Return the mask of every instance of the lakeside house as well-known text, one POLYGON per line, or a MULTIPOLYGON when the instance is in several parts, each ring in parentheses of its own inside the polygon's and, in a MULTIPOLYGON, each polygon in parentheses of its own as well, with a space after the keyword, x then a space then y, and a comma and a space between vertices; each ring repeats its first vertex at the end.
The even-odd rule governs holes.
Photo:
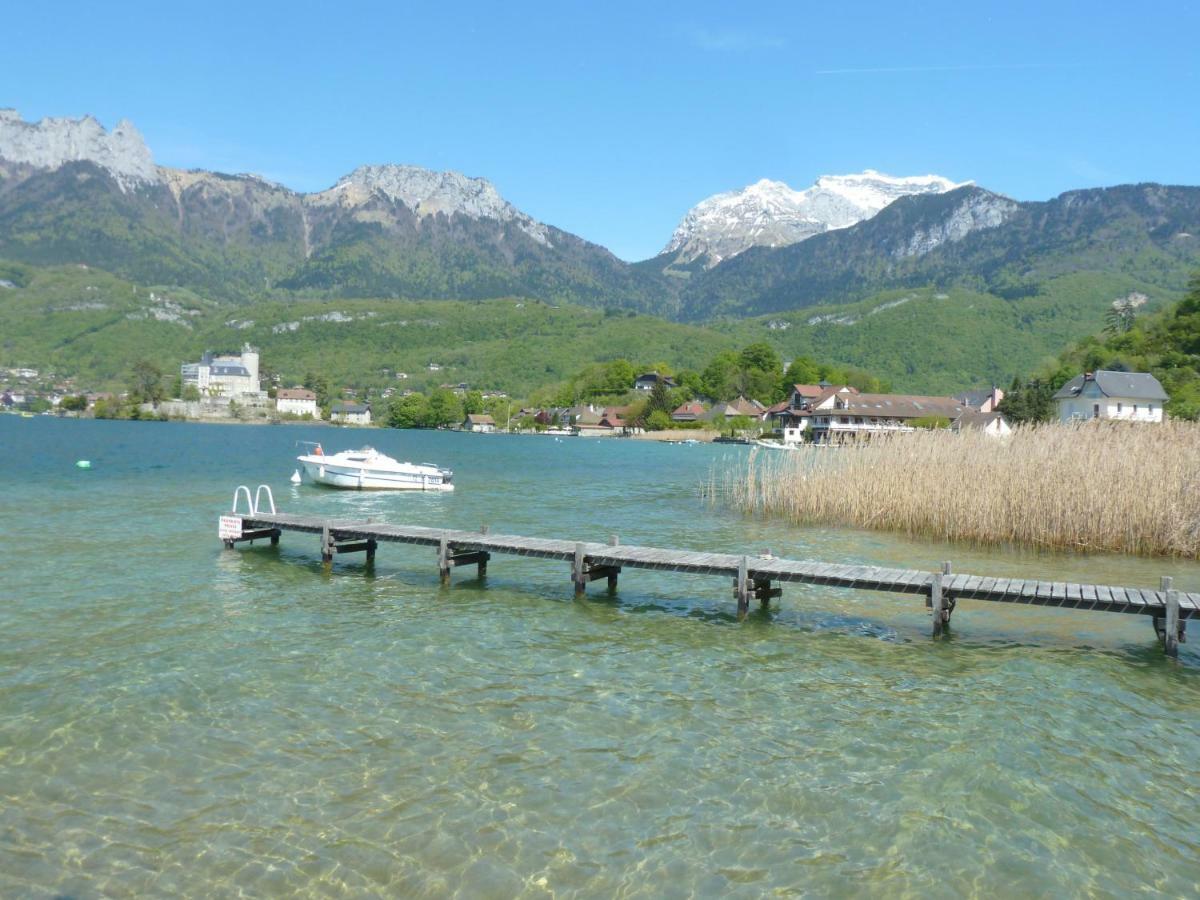
POLYGON ((496 424, 492 416, 484 414, 468 414, 465 419, 462 426, 463 430, 475 433, 492 433, 496 431, 496 424))
POLYGON ((720 427, 728 420, 739 417, 745 417, 755 421, 762 421, 766 413, 766 407, 756 400, 739 396, 734 400, 715 404, 705 417, 720 427))
POLYGON ((309 415, 316 419, 321 419, 320 409, 317 404, 317 398, 315 393, 307 388, 282 388, 276 391, 276 410, 282 414, 290 414, 300 416, 309 415))
POLYGON ((202 396, 218 398, 243 404, 260 404, 266 401, 266 395, 261 389, 259 369, 259 352, 246 343, 239 354, 216 354, 206 351, 199 362, 182 364, 180 371, 182 386, 195 386, 202 396))
POLYGON ((676 422, 694 422, 703 418, 707 411, 703 404, 697 401, 689 401, 676 408, 671 414, 671 419, 676 422))
POLYGON ((1079 375, 1068 382, 1053 396, 1061 422, 1102 419, 1147 423, 1162 423, 1164 416, 1164 404, 1169 398, 1158 379, 1148 373, 1133 373, 1098 370, 1079 375))
POLYGON ((850 439, 868 438, 877 434, 915 431, 917 420, 945 419, 952 423, 971 410, 956 398, 915 395, 881 394, 865 394, 848 385, 829 386, 819 395, 813 398, 810 391, 793 390, 793 407, 782 417, 784 443, 799 443, 806 440, 819 444, 840 443, 850 439))
POLYGON ((667 389, 672 389, 678 386, 676 382, 672 377, 661 375, 655 371, 637 376, 634 383, 634 390, 649 392, 654 389, 657 384, 662 383, 667 389))
POLYGON ((330 413, 330 421, 335 423, 361 425, 371 425, 371 405, 341 401, 333 404, 330 413))
POLYGON ((983 412, 972 409, 968 409, 951 423, 951 428, 957 433, 967 430, 980 430, 987 435, 993 437, 1004 437, 1012 433, 1012 427, 999 411, 983 412))

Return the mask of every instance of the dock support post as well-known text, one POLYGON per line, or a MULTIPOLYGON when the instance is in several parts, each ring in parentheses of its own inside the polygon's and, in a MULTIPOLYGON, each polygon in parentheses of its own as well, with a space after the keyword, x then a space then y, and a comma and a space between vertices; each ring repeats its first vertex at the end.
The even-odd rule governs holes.
POLYGON ((737 602, 737 612, 739 620, 744 618, 748 612, 751 586, 748 575, 748 557, 743 555, 740 559, 735 585, 735 591, 737 602))
POLYGON ((270 539, 270 544, 273 546, 278 546, 280 541, 281 529, 275 528, 277 529, 273 529, 270 539))
POLYGON ((1178 592, 1172 589, 1174 579, 1168 575, 1160 578, 1160 589, 1164 594, 1164 616, 1155 616, 1153 621, 1156 632, 1162 642, 1166 655, 1171 658, 1178 658, 1178 643, 1184 639, 1182 625, 1179 615, 1179 605, 1178 592))
POLYGON ((956 607, 956 600, 949 592, 945 590, 945 584, 947 580, 952 573, 951 561, 944 561, 942 564, 942 573, 944 616, 944 624, 946 629, 949 628, 951 617, 956 607))
POLYGON ((575 544, 575 549, 572 568, 572 576, 574 584, 574 592, 576 598, 582 597, 586 592, 586 587, 587 581, 584 569, 585 561, 584 544, 580 542, 575 544))
POLYGON ((366 555, 366 563, 369 567, 374 565, 377 547, 377 542, 374 538, 370 538, 367 540, 366 555))
POLYGON ((334 554, 334 539, 328 525, 323 525, 321 536, 321 554, 322 562, 327 570, 331 568, 334 554))
POLYGON ((937 638, 942 635, 945 622, 945 616, 946 610, 942 591, 943 575, 940 571, 934 573, 930 588, 930 601, 933 622, 932 629, 932 637, 937 638))
POLYGON ((450 580, 450 550, 447 537, 443 534, 440 539, 438 549, 438 564, 440 581, 444 585, 448 584, 450 580))

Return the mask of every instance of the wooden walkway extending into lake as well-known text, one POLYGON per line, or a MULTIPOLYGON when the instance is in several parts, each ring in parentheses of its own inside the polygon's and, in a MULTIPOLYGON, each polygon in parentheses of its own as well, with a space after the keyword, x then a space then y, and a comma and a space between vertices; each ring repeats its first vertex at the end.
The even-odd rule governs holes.
POLYGON ((1163 577, 1158 590, 1128 587, 954 574, 948 562, 935 572, 785 559, 764 555, 746 555, 621 545, 615 535, 606 543, 581 542, 491 533, 485 526, 478 532, 259 512, 246 491, 249 514, 234 514, 221 517, 220 536, 229 548, 240 542, 266 539, 275 545, 284 531, 319 535, 322 561, 329 566, 337 554, 364 552, 371 563, 380 542, 411 544, 436 548, 440 577, 447 582, 454 567, 474 564, 482 577, 493 553, 569 562, 576 596, 584 594, 588 582, 604 579, 612 590, 622 569, 646 569, 731 578, 739 615, 745 615, 753 598, 765 605, 781 594, 781 583, 798 583, 923 596, 933 615, 933 635, 938 637, 948 625, 958 600, 966 599, 1150 616, 1167 653, 1175 657, 1178 643, 1186 639, 1186 620, 1200 617, 1200 594, 1172 590, 1170 577, 1163 577))

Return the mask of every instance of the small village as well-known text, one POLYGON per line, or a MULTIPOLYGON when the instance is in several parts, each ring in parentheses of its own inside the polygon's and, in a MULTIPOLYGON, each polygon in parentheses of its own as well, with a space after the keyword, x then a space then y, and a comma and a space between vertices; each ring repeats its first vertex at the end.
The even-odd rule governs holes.
MULTIPOLYGON (((695 442, 773 442, 782 446, 835 445, 869 440, 873 437, 934 428, 974 431, 1002 439, 1014 426, 1002 409, 1005 392, 997 386, 946 396, 864 392, 849 384, 792 384, 788 398, 769 406, 745 395, 723 401, 696 395, 677 404, 675 400, 689 392, 670 376, 654 371, 636 375, 622 404, 581 403, 569 406, 514 406, 504 391, 474 392, 466 383, 441 385, 438 390, 457 399, 458 415, 444 415, 433 427, 480 434, 522 433, 561 437, 619 437, 695 442)), ((333 425, 418 427, 392 415, 392 404, 418 396, 418 391, 385 389, 376 401, 360 399, 348 388, 341 399, 329 400, 310 387, 264 385, 258 349, 245 344, 238 353, 204 353, 199 361, 182 363, 176 384, 179 396, 149 399, 135 405, 139 416, 191 421, 326 422, 333 425)), ((1053 395, 1057 422, 1108 420, 1147 424, 1162 423, 1168 395, 1152 374, 1102 371, 1079 373, 1053 395)), ((7 369, 0 393, 0 413, 106 417, 106 406, 128 401, 127 394, 76 392, 70 379, 44 387, 45 378, 34 368, 7 369)))

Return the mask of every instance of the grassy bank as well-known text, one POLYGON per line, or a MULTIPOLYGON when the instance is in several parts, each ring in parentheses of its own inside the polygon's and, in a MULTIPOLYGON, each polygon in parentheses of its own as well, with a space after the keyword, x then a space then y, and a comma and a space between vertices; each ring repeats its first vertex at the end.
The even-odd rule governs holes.
POLYGON ((799 524, 822 524, 894 531, 914 537, 1047 548, 1200 558, 1200 424, 1171 421, 1158 427, 1111 424, 1057 425, 1016 429, 1008 439, 998 440, 979 433, 923 432, 891 436, 853 449, 810 448, 786 455, 752 455, 745 468, 714 474, 714 493, 746 513, 785 518, 799 524))

